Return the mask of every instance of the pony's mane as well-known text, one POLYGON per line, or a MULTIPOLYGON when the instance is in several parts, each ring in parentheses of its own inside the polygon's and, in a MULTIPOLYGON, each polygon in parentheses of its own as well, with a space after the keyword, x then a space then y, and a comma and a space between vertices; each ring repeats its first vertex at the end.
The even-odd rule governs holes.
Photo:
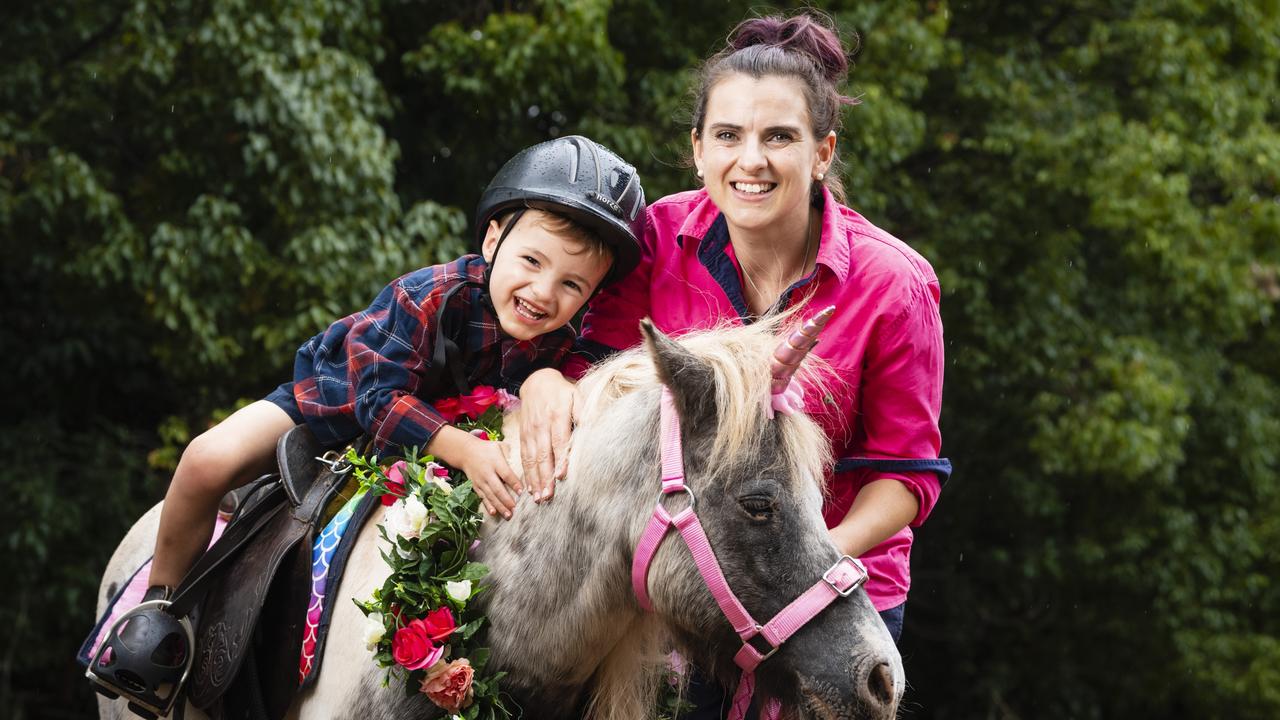
MULTIPOLYGON (((770 381, 769 362, 781 339, 780 333, 794 320, 793 312, 742 326, 726 324, 681 335, 676 340, 711 369, 714 378, 713 389, 718 417, 709 462, 718 464, 757 453, 771 421, 766 416, 763 403, 769 396, 770 381)), ((626 396, 659 385, 659 378, 651 352, 643 345, 616 355, 592 369, 579 383, 584 399, 579 420, 591 424, 593 417, 626 396)), ((820 482, 831 456, 830 444, 821 429, 807 415, 778 416, 788 463, 805 469, 808 476, 820 482)), ((801 366, 796 377, 808 393, 824 393, 830 381, 830 368, 812 354, 801 366)))

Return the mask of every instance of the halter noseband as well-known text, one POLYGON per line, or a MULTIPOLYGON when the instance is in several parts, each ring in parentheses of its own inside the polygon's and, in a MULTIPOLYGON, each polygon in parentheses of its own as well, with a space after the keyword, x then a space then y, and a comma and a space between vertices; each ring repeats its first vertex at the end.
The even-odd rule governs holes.
MULTIPOLYGON (((707 587, 743 644, 734 657, 734 663, 743 671, 734 698, 729 720, 742 720, 754 693, 754 670, 775 653, 784 642, 838 598, 847 597, 867 581, 867 572, 861 561, 846 555, 838 559, 817 582, 763 625, 756 622, 729 587, 704 530, 696 514, 696 498, 685 483, 679 418, 669 389, 663 386, 660 416, 661 448, 661 491, 654 512, 638 543, 633 560, 632 575, 633 590, 641 607, 648 612, 653 610, 647 587, 648 570, 659 546, 670 530, 674 527, 684 540, 707 587), (690 496, 689 506, 673 516, 662 506, 661 497, 682 491, 690 496), (751 643, 758 638, 768 645, 763 652, 751 643)), ((762 718, 777 720, 782 706, 776 698, 770 698, 764 705, 762 718)))

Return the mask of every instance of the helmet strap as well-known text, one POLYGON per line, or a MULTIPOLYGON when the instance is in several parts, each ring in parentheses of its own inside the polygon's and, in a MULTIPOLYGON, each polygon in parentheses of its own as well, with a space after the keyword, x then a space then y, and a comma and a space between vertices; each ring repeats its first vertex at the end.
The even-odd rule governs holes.
POLYGON ((520 208, 514 212, 506 225, 502 230, 495 246, 492 259, 486 263, 484 274, 484 289, 486 296, 488 295, 492 270, 497 258, 501 247, 510 233, 527 210, 527 208, 520 208))

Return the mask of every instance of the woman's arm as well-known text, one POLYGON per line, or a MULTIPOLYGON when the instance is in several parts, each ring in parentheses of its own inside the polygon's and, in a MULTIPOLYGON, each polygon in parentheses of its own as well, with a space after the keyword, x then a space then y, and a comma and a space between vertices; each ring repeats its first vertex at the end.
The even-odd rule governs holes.
MULTIPOLYGON (((942 328, 936 295, 929 289, 916 287, 900 312, 877 329, 869 348, 860 387, 862 427, 865 439, 857 454, 885 458, 937 458, 941 443, 939 426, 944 360, 942 328)), ((932 509, 941 488, 936 474, 924 472, 891 472, 868 471, 869 481, 860 488, 844 518, 831 529, 831 536, 843 553, 858 557, 908 526, 921 524, 932 509)))
POLYGON ((914 494, 898 479, 883 478, 873 481, 861 488, 848 512, 840 523, 828 531, 840 552, 856 559, 898 532, 915 518, 919 510, 919 503, 914 494))

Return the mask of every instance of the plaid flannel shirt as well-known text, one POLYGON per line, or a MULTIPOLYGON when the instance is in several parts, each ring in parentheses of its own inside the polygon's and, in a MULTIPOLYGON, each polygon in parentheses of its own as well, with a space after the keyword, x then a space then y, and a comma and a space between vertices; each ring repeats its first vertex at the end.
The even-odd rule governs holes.
POLYGON ((411 447, 423 448, 446 422, 431 403, 457 394, 449 368, 432 366, 439 322, 443 322, 451 339, 458 345, 466 379, 473 385, 490 385, 513 392, 536 369, 559 366, 571 347, 574 335, 569 326, 524 342, 504 334, 483 286, 486 263, 480 255, 466 255, 452 262, 423 268, 401 277, 382 290, 369 308, 337 321, 300 347, 295 360, 293 395, 301 415, 323 443, 341 443, 367 432, 380 450, 396 452, 411 447), (449 291, 468 282, 476 284, 463 286, 449 298, 449 291))

